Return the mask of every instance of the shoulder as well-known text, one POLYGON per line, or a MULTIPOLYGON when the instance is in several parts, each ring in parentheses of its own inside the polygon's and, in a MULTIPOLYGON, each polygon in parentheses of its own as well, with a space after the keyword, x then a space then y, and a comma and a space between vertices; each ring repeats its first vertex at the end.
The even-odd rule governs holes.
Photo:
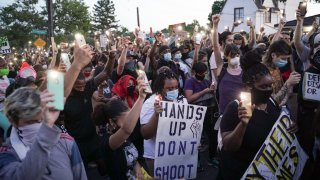
POLYGON ((9 164, 13 162, 15 162, 19 161, 19 160, 15 154, 10 150, 12 150, 11 147, 6 146, 2 146, 1 148, 0 146, 0 169, 1 169, 9 164))
POLYGON ((74 142, 74 138, 67 133, 61 133, 60 136, 60 140, 65 141, 70 141, 74 142))

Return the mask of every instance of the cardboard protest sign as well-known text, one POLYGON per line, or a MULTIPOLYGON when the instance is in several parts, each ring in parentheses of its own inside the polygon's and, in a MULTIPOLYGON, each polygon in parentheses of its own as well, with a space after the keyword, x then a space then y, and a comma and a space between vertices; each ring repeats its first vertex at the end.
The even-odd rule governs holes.
POLYGON ((8 39, 6 38, 8 37, 0 37, 0 54, 7 54, 11 53, 11 51, 8 39))
POLYGON ((302 90, 303 98, 304 100, 319 101, 320 101, 320 74, 316 74, 307 72, 305 72, 303 80, 302 90))
POLYGON ((155 156, 155 167, 154 174, 156 179, 181 179, 179 178, 191 179, 196 178, 197 172, 198 151, 198 147, 200 140, 203 127, 203 123, 207 107, 169 102, 162 102, 160 103, 164 110, 159 116, 158 126, 156 139, 155 156))
POLYGON ((306 161, 308 157, 299 144, 296 136, 292 133, 288 133, 286 129, 290 126, 291 121, 289 117, 285 112, 282 112, 279 118, 273 127, 270 133, 262 146, 256 155, 253 161, 248 168, 242 178, 243 179, 266 179, 270 180, 283 179, 299 179, 304 167, 306 161))

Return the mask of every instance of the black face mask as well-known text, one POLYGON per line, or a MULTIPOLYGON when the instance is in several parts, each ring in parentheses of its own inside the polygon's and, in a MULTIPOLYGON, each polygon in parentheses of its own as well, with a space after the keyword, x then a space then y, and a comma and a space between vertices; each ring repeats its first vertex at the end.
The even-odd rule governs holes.
POLYGON ((320 70, 320 50, 318 50, 314 55, 312 60, 312 64, 319 70, 320 70))
POLYGON ((134 96, 135 86, 128 86, 127 89, 128 95, 132 97, 134 96))
POLYGON ((263 104, 267 103, 269 98, 270 98, 273 91, 272 89, 270 90, 262 90, 256 89, 254 86, 251 91, 252 100, 252 104, 257 104, 255 105, 263 104))
POLYGON ((205 76, 202 75, 202 76, 196 74, 195 77, 196 79, 201 81, 204 80, 205 76))

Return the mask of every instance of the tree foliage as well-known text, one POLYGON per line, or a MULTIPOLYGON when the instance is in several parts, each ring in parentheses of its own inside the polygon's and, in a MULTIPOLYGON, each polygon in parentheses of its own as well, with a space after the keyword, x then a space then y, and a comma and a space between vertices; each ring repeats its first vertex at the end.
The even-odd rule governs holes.
POLYGON ((88 11, 89 7, 84 4, 83 0, 57 0, 54 4, 54 8, 55 12, 54 17, 55 25, 55 29, 54 29, 57 36, 58 36, 57 39, 62 40, 70 41, 73 40, 74 34, 74 33, 79 32, 85 35, 87 34, 91 27, 90 22, 90 15, 88 11))
POLYGON ((36 37, 31 34, 32 29, 46 29, 47 25, 46 22, 41 14, 35 6, 38 2, 38 0, 18 0, 11 4, 5 7, 0 7, 0 32, 1 36, 7 36, 10 42, 10 46, 15 46, 13 47, 21 48, 26 47, 29 40, 33 41, 36 37))
POLYGON ((94 6, 92 21, 93 21, 93 29, 97 31, 104 31, 112 28, 116 29, 118 27, 116 17, 114 13, 115 13, 115 9, 114 6, 113 1, 109 0, 98 0, 96 4, 94 6))
POLYGON ((211 11, 208 16, 208 20, 210 21, 210 24, 212 24, 212 15, 221 13, 223 7, 225 3, 225 0, 217 0, 216 2, 215 0, 212 6, 211 11))

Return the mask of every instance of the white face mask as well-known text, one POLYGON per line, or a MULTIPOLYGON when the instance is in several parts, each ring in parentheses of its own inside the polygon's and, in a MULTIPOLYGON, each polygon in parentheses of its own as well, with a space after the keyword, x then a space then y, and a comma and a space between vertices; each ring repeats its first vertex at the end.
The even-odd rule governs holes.
POLYGON ((43 70, 44 69, 47 69, 47 65, 42 65, 43 70))
POLYGON ((236 66, 234 65, 239 65, 240 63, 240 57, 235 57, 230 60, 230 64, 236 66))
POLYGON ((241 45, 235 45, 240 49, 241 47, 241 45))

